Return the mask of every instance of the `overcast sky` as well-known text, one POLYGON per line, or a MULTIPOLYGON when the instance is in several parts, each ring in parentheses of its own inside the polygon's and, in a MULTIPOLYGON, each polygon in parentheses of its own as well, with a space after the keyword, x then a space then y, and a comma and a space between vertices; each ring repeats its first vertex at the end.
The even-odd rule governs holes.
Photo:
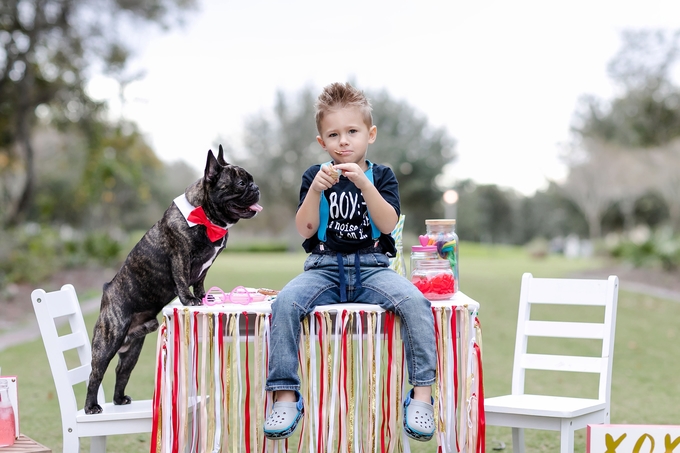
MULTIPOLYGON (((133 66, 146 70, 144 79, 127 86, 122 114, 137 122, 160 157, 168 161, 183 159, 202 172, 207 152, 220 136, 238 147, 245 117, 271 109, 278 89, 294 94, 309 84, 319 90, 330 82, 354 80, 360 89, 386 89, 394 98, 407 101, 434 126, 444 126, 457 141, 458 159, 448 172, 449 180, 470 178, 481 183, 493 183, 529 194, 545 186, 546 178, 559 179, 565 174, 558 158, 561 145, 569 140, 569 129, 579 96, 591 93, 609 100, 616 91, 606 72, 606 65, 619 49, 621 30, 647 28, 680 29, 680 2, 672 0, 569 0, 389 1, 353 0, 330 2, 306 0, 268 1, 200 0, 200 11, 186 14, 186 27, 165 34, 149 32, 141 39, 133 66)), ((99 77, 90 85, 93 96, 113 98, 113 112, 120 112, 115 84, 99 77)))

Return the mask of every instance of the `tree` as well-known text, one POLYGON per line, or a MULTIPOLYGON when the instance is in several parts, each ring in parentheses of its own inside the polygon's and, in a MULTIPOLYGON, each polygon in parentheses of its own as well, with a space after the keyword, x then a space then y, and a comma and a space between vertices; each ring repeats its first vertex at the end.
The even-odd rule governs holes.
POLYGON ((585 237, 588 233, 588 227, 579 208, 569 199, 555 182, 551 182, 546 190, 536 192, 532 197, 524 197, 519 200, 519 206, 515 218, 515 243, 524 244, 538 237, 549 239, 557 237, 564 237, 572 233, 585 237))
POLYGON ((123 121, 115 124, 103 123, 98 129, 99 152, 88 152, 88 141, 80 129, 74 125, 63 133, 48 125, 41 125, 34 130, 33 139, 36 151, 36 175, 35 202, 26 214, 28 220, 59 225, 69 225, 76 228, 117 230, 148 229, 153 225, 169 205, 172 199, 183 192, 187 186, 198 178, 197 173, 185 163, 163 164, 156 156, 133 124, 123 121))
POLYGON ((367 93, 373 107, 373 118, 378 130, 378 138, 369 150, 369 159, 388 165, 393 169, 399 182, 402 212, 406 215, 406 223, 411 231, 420 232, 424 231, 426 218, 441 217, 443 191, 436 183, 436 179, 443 171, 443 166, 456 160, 455 141, 444 128, 433 128, 424 115, 418 113, 407 102, 393 99, 385 89, 376 93, 367 93))
POLYGON ((480 224, 480 213, 478 209, 479 202, 476 183, 468 178, 457 182, 454 188, 459 193, 459 198, 456 208, 456 231, 460 240, 475 242, 480 242, 485 234, 482 230, 480 224))
POLYGON ((608 165, 612 167, 611 174, 610 188, 623 216, 624 223, 623 224, 624 231, 631 231, 635 226, 635 209, 637 201, 652 189, 656 175, 650 165, 649 156, 647 152, 628 152, 614 151, 616 154, 608 165))
MULTIPOLYGON (((130 51, 128 44, 118 35, 121 21, 156 23, 166 27, 173 13, 191 7, 195 0, 142 0, 136 1, 104 0, 96 3, 83 0, 4 0, 0 4, 0 129, 0 173, 4 178, 11 179, 15 185, 4 192, 10 207, 6 220, 10 224, 16 224, 24 218, 32 206, 35 184, 35 150, 31 135, 37 120, 36 111, 42 111, 51 117, 55 125, 70 123, 78 124, 86 130, 96 127, 96 122, 102 119, 103 105, 91 100, 84 89, 90 69, 99 69, 123 81, 127 76, 124 71, 130 51)), ((91 143, 88 149, 96 151, 97 143, 91 143)))
POLYGON ((253 176, 261 191, 261 199, 265 208, 254 221, 275 233, 280 233, 291 227, 291 223, 299 198, 298 192, 303 171, 313 164, 328 161, 328 157, 315 140, 317 134, 314 119, 314 97, 312 88, 308 86, 291 98, 281 91, 277 92, 273 112, 261 112, 246 120, 244 136, 244 154, 238 155, 232 151, 234 161, 248 170, 253 176))
POLYGON ((618 53, 609 64, 608 71, 611 78, 621 88, 622 94, 610 101, 605 101, 593 96, 584 96, 581 100, 572 129, 579 137, 596 139, 617 144, 623 148, 645 148, 662 145, 680 136, 680 90, 673 82, 671 76, 673 67, 680 55, 680 31, 670 33, 659 31, 625 31, 622 35, 623 43, 618 53))
POLYGON ((539 225, 531 223, 532 217, 528 211, 531 207, 525 198, 510 189, 504 189, 493 184, 489 185, 478 185, 470 180, 464 180, 456 183, 455 190, 460 194, 457 209, 457 221, 456 228, 459 238, 466 241, 493 243, 524 243, 533 237, 535 230, 528 232, 524 228, 534 228, 539 225), (527 233, 530 237, 524 237, 527 233))
POLYGON ((648 156, 650 167, 650 172, 653 176, 651 187, 664 201, 667 205, 671 226, 676 231, 680 231, 680 139, 676 139, 670 143, 648 151, 648 156))
MULTIPOLYGON (((245 127, 244 152, 240 154, 233 150, 229 151, 230 158, 250 171, 261 190, 267 209, 258 215, 258 221, 273 232, 280 233, 290 227, 299 199, 299 189, 301 174, 311 165, 328 161, 329 157, 316 141, 317 132, 314 120, 314 105, 317 91, 309 86, 291 96, 278 92, 273 112, 261 112, 248 120, 245 127)), ((392 167, 399 181, 402 212, 407 215, 407 224, 420 231, 424 231, 424 220, 441 213, 441 191, 434 182, 444 166, 455 159, 454 141, 443 128, 434 128, 406 102, 393 99, 386 90, 374 93, 366 92, 373 107, 373 120, 378 129, 378 139, 369 149, 368 156, 371 160, 392 167)))
MULTIPOLYGON (((593 140, 589 140, 584 143, 583 160, 570 162, 570 169, 568 177, 562 188, 565 197, 569 198, 581 209, 588 225, 590 239, 601 238, 601 220, 606 210, 617 200, 614 188, 617 170, 613 164, 617 158, 618 150, 601 142, 593 140)), ((577 152, 571 152, 572 159, 577 156, 577 152)))
POLYGON ((572 166, 566 194, 583 210, 590 226, 591 236, 599 237, 603 211, 615 203, 622 215, 624 231, 634 227, 637 202, 652 190, 656 190, 667 203, 671 217, 676 225, 680 224, 680 207, 671 207, 677 204, 676 186, 680 169, 668 143, 680 139, 680 90, 672 81, 672 69, 680 54, 680 31, 672 33, 657 31, 627 31, 623 33, 621 49, 608 66, 609 75, 621 90, 621 95, 608 102, 592 96, 583 97, 572 129, 584 146, 573 148, 591 155, 582 160, 577 156, 569 156, 572 166))

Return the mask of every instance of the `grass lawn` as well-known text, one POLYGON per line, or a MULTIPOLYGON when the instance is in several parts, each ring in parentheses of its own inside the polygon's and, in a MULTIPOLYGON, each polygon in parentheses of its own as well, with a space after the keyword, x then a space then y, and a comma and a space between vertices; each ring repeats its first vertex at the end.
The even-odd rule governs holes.
MULTIPOLYGON (((612 391, 612 423, 677 424, 677 410, 673 397, 680 394, 680 382, 675 378, 680 371, 676 357, 680 356, 675 320, 680 318, 680 303, 620 291, 612 391)), ((509 392, 520 280, 522 272, 531 272, 536 276, 557 277, 598 265, 597 261, 573 260, 557 257, 534 260, 520 248, 491 247, 462 243, 461 248, 461 290, 481 303, 480 317, 483 333, 485 392, 489 397, 509 392)), ((21 432, 57 451, 61 451, 61 425, 56 395, 41 339, 0 352, 0 363, 4 374, 19 376, 21 432)), ((238 285, 279 289, 291 278, 301 271, 305 254, 239 254, 226 251, 209 271, 206 287, 219 286, 227 291, 238 285)), ((155 336, 151 335, 128 385, 128 393, 135 399, 152 398, 155 336)), ((553 452, 559 450, 558 434, 544 431, 526 431, 527 452, 553 452)), ((108 450, 114 452, 149 452, 149 435, 109 437, 108 450)), ((511 429, 487 427, 487 452, 502 442, 511 450, 511 429)), ((576 383, 559 379, 536 377, 536 381, 547 391, 577 392, 576 383)), ((435 443, 421 444, 414 441, 411 446, 413 452, 435 452, 435 443)), ((110 367, 104 382, 107 397, 112 394, 114 365, 110 367)), ((585 451, 585 431, 577 432, 576 451, 585 451)), ((86 316, 86 323, 91 330, 97 315, 86 316)), ((78 388, 79 404, 83 405, 85 388, 78 388)), ((89 441, 83 440, 81 451, 89 451, 89 441)))

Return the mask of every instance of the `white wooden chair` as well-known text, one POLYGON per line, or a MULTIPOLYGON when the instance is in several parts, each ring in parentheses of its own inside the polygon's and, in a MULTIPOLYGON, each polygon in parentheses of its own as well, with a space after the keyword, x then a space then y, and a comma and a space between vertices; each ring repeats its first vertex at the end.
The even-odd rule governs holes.
POLYGON ((618 294, 618 277, 610 276, 607 280, 534 278, 531 274, 525 273, 522 278, 512 378, 511 395, 485 398, 486 425, 512 427, 513 453, 524 453, 524 428, 560 431, 561 453, 572 453, 574 448, 574 432, 591 424, 608 424, 610 419, 611 376, 618 294), (599 374, 598 399, 538 395, 527 393, 525 387, 525 370, 545 370, 590 373, 599 374), (551 337, 565 339, 593 339, 602 341, 601 354, 595 357, 527 353, 527 344, 530 337, 551 337), (531 305, 604 306, 604 319, 602 323, 531 320, 531 305))
POLYGON ((105 403, 103 388, 99 389, 98 400, 103 409, 102 413, 89 415, 78 409, 73 386, 82 382, 87 382, 91 369, 91 346, 81 309, 74 287, 68 283, 57 291, 47 293, 41 289, 33 290, 31 297, 55 384, 61 413, 63 436, 63 452, 68 453, 79 452, 80 437, 91 437, 91 453, 103 453, 106 449, 106 436, 114 435, 152 432, 152 400, 133 401, 130 405, 115 405, 111 403, 105 403), (67 316, 72 332, 59 337, 54 319, 67 316), (69 369, 63 352, 77 348, 79 366, 69 369))

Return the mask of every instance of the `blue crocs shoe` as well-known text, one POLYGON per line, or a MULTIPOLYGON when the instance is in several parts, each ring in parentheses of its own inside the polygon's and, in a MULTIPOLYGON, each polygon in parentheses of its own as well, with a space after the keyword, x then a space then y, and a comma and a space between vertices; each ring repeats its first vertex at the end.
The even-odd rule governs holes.
POLYGON ((403 425, 407 436, 418 441, 427 441, 431 440, 435 432, 434 411, 434 399, 432 399, 432 404, 430 404, 412 399, 413 395, 413 388, 407 395, 406 399, 403 404, 404 412, 403 425))
POLYGON ((264 424, 264 435, 269 439, 282 439, 290 437, 295 430, 304 412, 304 402, 300 393, 296 390, 297 402, 275 402, 269 415, 264 424))

